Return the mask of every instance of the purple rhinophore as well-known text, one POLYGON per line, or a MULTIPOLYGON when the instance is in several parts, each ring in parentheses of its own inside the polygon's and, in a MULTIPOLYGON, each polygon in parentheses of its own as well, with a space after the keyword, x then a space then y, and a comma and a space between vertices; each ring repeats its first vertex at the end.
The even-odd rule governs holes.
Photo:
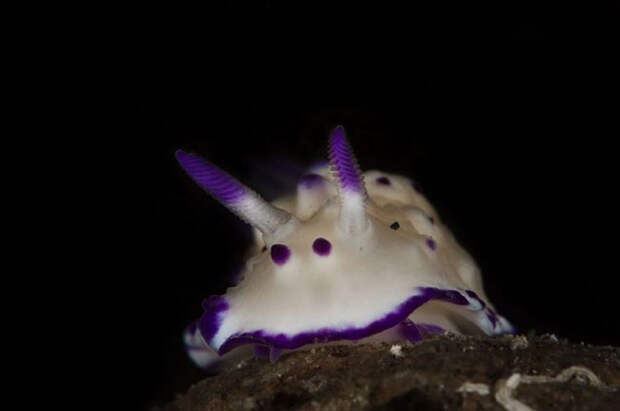
POLYGON ((415 323, 408 319, 406 319, 400 323, 399 327, 399 331, 401 335, 407 339, 412 342, 417 342, 422 340, 422 336, 415 323))
POLYGON ((432 225, 433 223, 434 225, 434 221, 435 222, 433 217, 429 216, 428 219, 432 225))
POLYGON ((446 330, 439 326, 433 324, 423 323, 417 323, 416 325, 423 335, 430 334, 444 334, 446 330))
POLYGON ((326 256, 330 254, 331 248, 331 243, 327 240, 324 238, 317 238, 313 243, 312 247, 315 253, 321 256, 326 256))
POLYGON ((358 340, 380 332, 397 325, 403 321, 416 309, 430 300, 435 299, 460 305, 467 305, 469 301, 456 290, 427 287, 418 287, 421 294, 410 297, 386 315, 362 328, 338 329, 325 328, 304 332, 289 336, 285 334, 270 334, 262 330, 258 330, 231 335, 216 351, 221 355, 239 346, 246 344, 257 344, 284 349, 294 349, 307 344, 340 340, 358 340))
POLYGON ((238 181, 219 168, 196 155, 177 150, 175 156, 182 167, 195 182, 211 194, 218 200, 225 204, 229 205, 237 203, 243 199, 247 194, 247 189, 241 185, 238 181))
POLYGON ((350 145, 346 137, 343 126, 337 126, 333 131, 329 140, 329 150, 328 148, 330 162, 332 169, 337 175, 341 189, 360 193, 364 191, 362 176, 358 165, 350 145))
POLYGON ((271 257, 274 263, 281 265, 285 263, 289 258, 291 254, 290 249, 286 245, 280 244, 275 244, 271 246, 271 257))
POLYGON ((199 321, 199 328, 205 342, 209 343, 219 329, 221 322, 221 314, 229 308, 228 302, 226 301, 224 297, 218 296, 212 296, 203 301, 202 305, 204 310, 204 313, 199 321))
POLYGON ((430 237, 426 239, 426 245, 432 250, 436 250, 436 242, 430 237))
POLYGON ((299 185, 304 188, 306 189, 310 189, 315 187, 318 185, 322 184, 324 180, 322 176, 313 173, 309 173, 302 176, 299 181, 299 185))
POLYGON ((381 176, 376 179, 376 182, 383 185, 391 185, 390 179, 384 176, 381 176))

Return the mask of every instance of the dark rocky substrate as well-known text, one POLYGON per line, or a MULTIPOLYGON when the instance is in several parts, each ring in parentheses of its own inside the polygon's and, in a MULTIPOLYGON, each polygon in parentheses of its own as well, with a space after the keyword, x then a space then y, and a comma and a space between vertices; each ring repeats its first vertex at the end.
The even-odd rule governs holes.
POLYGON ((419 343, 401 343, 397 349, 391 344, 330 345, 285 354, 274 363, 254 358, 239 362, 216 376, 208 377, 194 385, 183 395, 160 409, 166 411, 233 410, 479 410, 506 410, 495 398, 499 385, 513 374, 555 376, 567 367, 578 366, 587 368, 599 378, 602 384, 594 384, 578 375, 564 382, 519 384, 511 396, 535 410, 620 410, 620 349, 608 346, 603 347, 569 343, 550 335, 513 338, 507 336, 498 338, 446 336, 436 336, 419 343), (486 394, 458 391, 466 382, 487 384, 490 392, 486 394))

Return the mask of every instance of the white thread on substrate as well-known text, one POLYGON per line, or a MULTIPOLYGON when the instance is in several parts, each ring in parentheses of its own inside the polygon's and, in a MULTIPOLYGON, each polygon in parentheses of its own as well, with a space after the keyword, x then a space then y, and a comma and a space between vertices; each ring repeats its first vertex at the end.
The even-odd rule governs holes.
POLYGON ((501 379, 496 383, 495 390, 495 400, 499 403, 508 411, 533 411, 535 410, 512 397, 512 393, 518 386, 521 381, 521 374, 516 373, 506 379, 501 379))
MULTIPOLYGON (((535 410, 511 396, 520 383, 530 384, 535 383, 566 382, 573 378, 579 378, 600 389, 615 391, 615 388, 606 386, 591 370, 581 366, 571 366, 561 371, 556 377, 540 376, 523 375, 516 373, 505 379, 499 379, 495 385, 495 399, 499 403, 508 411, 535 411, 535 410)), ((457 390, 457 392, 467 393, 474 392, 483 395, 487 395, 491 392, 488 384, 465 382, 457 390)))
POLYGON ((457 392, 472 393, 476 393, 480 395, 486 395, 490 394, 490 389, 488 385, 483 383, 478 383, 464 382, 457 390, 457 392))

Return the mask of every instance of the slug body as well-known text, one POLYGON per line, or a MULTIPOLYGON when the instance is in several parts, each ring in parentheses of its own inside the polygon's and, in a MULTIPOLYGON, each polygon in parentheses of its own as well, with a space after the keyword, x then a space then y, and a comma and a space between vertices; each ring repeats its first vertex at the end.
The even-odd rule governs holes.
POLYGON ((212 296, 203 302, 204 315, 185 331, 184 341, 190 357, 201 367, 208 367, 236 351, 246 353, 240 346, 252 347, 257 355, 276 359, 282 350, 296 349, 312 344, 340 341, 374 341, 421 340, 424 335, 444 332, 491 335, 515 332, 509 322, 495 312, 484 292, 480 271, 473 259, 456 241, 430 204, 409 178, 378 171, 361 173, 343 129, 341 125, 332 131, 329 141, 329 164, 314 168, 300 180, 296 194, 278 199, 271 204, 221 170, 197 156, 179 150, 176 155, 181 165, 194 180, 229 209, 255 228, 255 241, 239 282, 222 296, 212 296))

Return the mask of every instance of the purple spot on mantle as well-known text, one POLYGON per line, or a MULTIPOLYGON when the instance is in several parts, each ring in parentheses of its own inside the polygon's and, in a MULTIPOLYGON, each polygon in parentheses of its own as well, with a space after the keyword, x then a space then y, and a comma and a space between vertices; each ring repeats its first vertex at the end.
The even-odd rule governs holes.
POLYGON ((389 185, 391 184, 390 180, 386 177, 385 176, 381 176, 376 179, 376 182, 383 185, 389 185))
POLYGON ((327 240, 323 238, 317 238, 313 243, 312 247, 315 253, 321 256, 328 256, 331 250, 331 243, 327 240))
POLYGON ((291 253, 289 248, 282 244, 275 244, 271 246, 271 257, 274 263, 281 265, 285 263, 289 258, 291 253))
POLYGON ((299 185, 302 187, 306 189, 310 189, 319 185, 323 183, 323 177, 317 174, 311 173, 309 174, 304 175, 300 178, 299 185))
POLYGON ((426 244, 430 249, 435 250, 436 250, 436 242, 431 238, 427 238, 426 240, 426 244))
POLYGON ((234 204, 242 200, 246 194, 246 189, 235 179, 219 168, 203 159, 199 156, 185 152, 181 150, 177 150, 175 156, 179 163, 187 173, 197 184, 210 193, 219 201, 225 204, 234 204))
POLYGON ((342 189, 356 192, 363 192, 364 190, 361 173, 358 165, 344 131, 343 126, 338 126, 333 131, 330 137, 329 144, 329 159, 333 170, 336 174, 339 182, 342 189))

